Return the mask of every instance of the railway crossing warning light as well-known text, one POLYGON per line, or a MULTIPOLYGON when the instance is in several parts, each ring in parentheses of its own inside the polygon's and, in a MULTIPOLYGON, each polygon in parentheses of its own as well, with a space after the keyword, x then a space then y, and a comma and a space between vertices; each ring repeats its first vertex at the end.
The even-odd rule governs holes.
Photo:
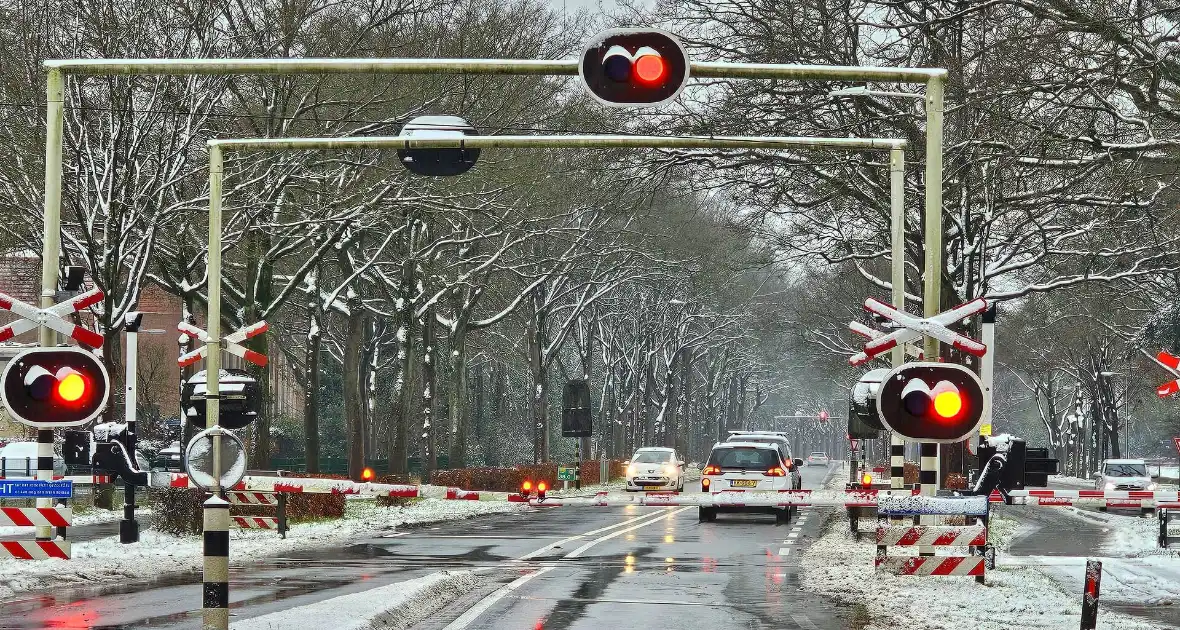
MULTIPOLYGON (((219 381, 219 395, 220 399, 218 424, 227 429, 241 429, 253 422, 261 411, 261 386, 255 378, 245 371, 236 369, 221 370, 219 381)), ((207 400, 206 371, 201 370, 188 379, 183 385, 181 395, 182 407, 189 422, 196 428, 203 428, 206 424, 206 404, 207 400)))
POLYGON ((674 36, 663 31, 650 29, 612 29, 596 35, 584 48, 579 64, 579 73, 585 87, 595 99, 607 105, 625 107, 638 107, 660 105, 677 98, 689 79, 690 63, 685 49, 674 36))
POLYGON ((0 393, 5 407, 13 419, 30 426, 47 429, 76 426, 90 422, 105 408, 109 395, 109 378, 106 370, 97 356, 78 348, 52 348, 48 349, 31 349, 16 356, 7 365, 0 380, 3 384, 0 393))
POLYGON ((548 486, 545 481, 542 480, 537 482, 536 488, 537 490, 537 496, 539 500, 543 500, 546 498, 546 494, 548 486))
POLYGON ((519 494, 523 499, 527 500, 530 498, 533 488, 533 484, 531 480, 526 479, 522 482, 519 494))
POLYGON ((962 440, 975 430, 982 420, 986 402, 981 382, 973 372, 961 365, 940 363, 910 363, 894 369, 882 379, 876 402, 881 421, 889 428, 904 438, 918 441, 950 443, 962 440))
POLYGON ((373 469, 369 467, 364 467, 360 474, 360 481, 365 482, 372 482, 375 478, 375 473, 373 469))

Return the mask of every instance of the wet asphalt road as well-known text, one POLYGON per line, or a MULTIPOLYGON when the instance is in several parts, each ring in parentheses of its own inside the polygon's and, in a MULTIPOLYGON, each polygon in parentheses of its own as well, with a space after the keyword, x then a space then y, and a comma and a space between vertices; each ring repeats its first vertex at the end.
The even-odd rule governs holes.
MULTIPOLYGON (((776 525, 772 516, 722 514, 716 523, 698 523, 696 508, 581 508, 561 507, 492 516, 378 534, 349 546, 295 553, 265 559, 231 570, 231 611, 234 619, 245 619, 431 574, 439 570, 483 568, 480 585, 414 626, 426 630, 526 628, 758 628, 830 630, 848 628, 848 614, 833 603, 800 591, 800 553, 819 535, 830 508, 805 508, 790 525, 776 525)), ((0 628, 196 628, 200 626, 200 574, 193 573, 119 585, 110 584, 23 594, 0 604, 0 628)), ((818 487, 833 469, 804 469, 804 487, 818 487)))

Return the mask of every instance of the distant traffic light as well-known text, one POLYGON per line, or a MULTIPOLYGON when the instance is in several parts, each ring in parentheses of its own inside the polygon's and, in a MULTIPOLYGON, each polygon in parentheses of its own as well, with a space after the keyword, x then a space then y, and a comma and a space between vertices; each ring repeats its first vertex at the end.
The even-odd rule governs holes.
POLYGON ((55 428, 81 425, 91 421, 105 408, 109 393, 109 379, 105 368, 97 356, 78 348, 30 349, 11 359, 3 373, 0 396, 13 419, 30 426, 41 428, 55 428))
POLYGON ((955 442, 963 439, 976 429, 981 421, 986 403, 981 383, 976 375, 964 366, 940 363, 910 363, 892 370, 882 379, 876 402, 881 421, 889 428, 904 438, 930 442, 955 442))
POLYGON ((604 104, 616 106, 649 106, 663 104, 677 97, 688 81, 690 64, 686 51, 675 37, 663 31, 648 29, 613 29, 597 35, 584 48, 579 65, 579 73, 585 86, 592 96, 604 104))

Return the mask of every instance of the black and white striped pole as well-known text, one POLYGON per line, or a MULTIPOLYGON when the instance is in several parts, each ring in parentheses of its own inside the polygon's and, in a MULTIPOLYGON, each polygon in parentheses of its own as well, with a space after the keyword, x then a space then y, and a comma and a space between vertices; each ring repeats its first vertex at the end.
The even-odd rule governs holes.
POLYGON ((230 503, 216 494, 210 494, 203 505, 203 582, 202 586, 203 630, 223 630, 229 627, 229 511, 230 503))
POLYGON ((185 458, 189 477, 195 485, 210 493, 203 505, 203 582, 202 586, 203 630, 229 630, 229 549, 230 503, 221 496, 223 488, 231 488, 240 482, 246 470, 246 452, 243 444, 237 436, 218 425, 196 434, 186 449, 185 458))

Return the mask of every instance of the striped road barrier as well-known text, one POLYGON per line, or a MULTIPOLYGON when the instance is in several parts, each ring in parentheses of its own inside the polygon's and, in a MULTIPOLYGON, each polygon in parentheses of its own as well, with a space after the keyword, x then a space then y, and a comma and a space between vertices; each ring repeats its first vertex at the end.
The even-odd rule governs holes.
POLYGON ((898 525, 877 527, 877 552, 874 565, 877 572, 903 576, 974 576, 978 582, 983 583, 989 558, 994 562, 994 551, 989 551, 987 540, 987 522, 990 512, 990 497, 981 495, 968 497, 890 496, 881 497, 878 503, 878 514, 882 517, 937 517, 960 516, 968 520, 979 519, 977 524, 957 525, 926 524, 910 526, 898 525), (965 547, 972 551, 970 556, 937 556, 938 548, 965 547), (888 556, 890 546, 920 550, 920 556, 888 556))
POLYGON ((230 515, 231 524, 240 529, 255 529, 276 530, 281 538, 285 539, 288 528, 286 509, 287 499, 286 493, 247 491, 231 491, 226 494, 231 506, 244 506, 270 508, 276 512, 273 516, 255 515, 230 515))
POLYGON ((72 509, 61 507, 39 508, 0 507, 0 526, 37 527, 66 527, 72 524, 72 509))
POLYGON ((54 558, 67 559, 71 557, 71 543, 64 540, 40 540, 38 541, 0 541, 0 558, 11 558, 21 560, 38 560, 54 558))

